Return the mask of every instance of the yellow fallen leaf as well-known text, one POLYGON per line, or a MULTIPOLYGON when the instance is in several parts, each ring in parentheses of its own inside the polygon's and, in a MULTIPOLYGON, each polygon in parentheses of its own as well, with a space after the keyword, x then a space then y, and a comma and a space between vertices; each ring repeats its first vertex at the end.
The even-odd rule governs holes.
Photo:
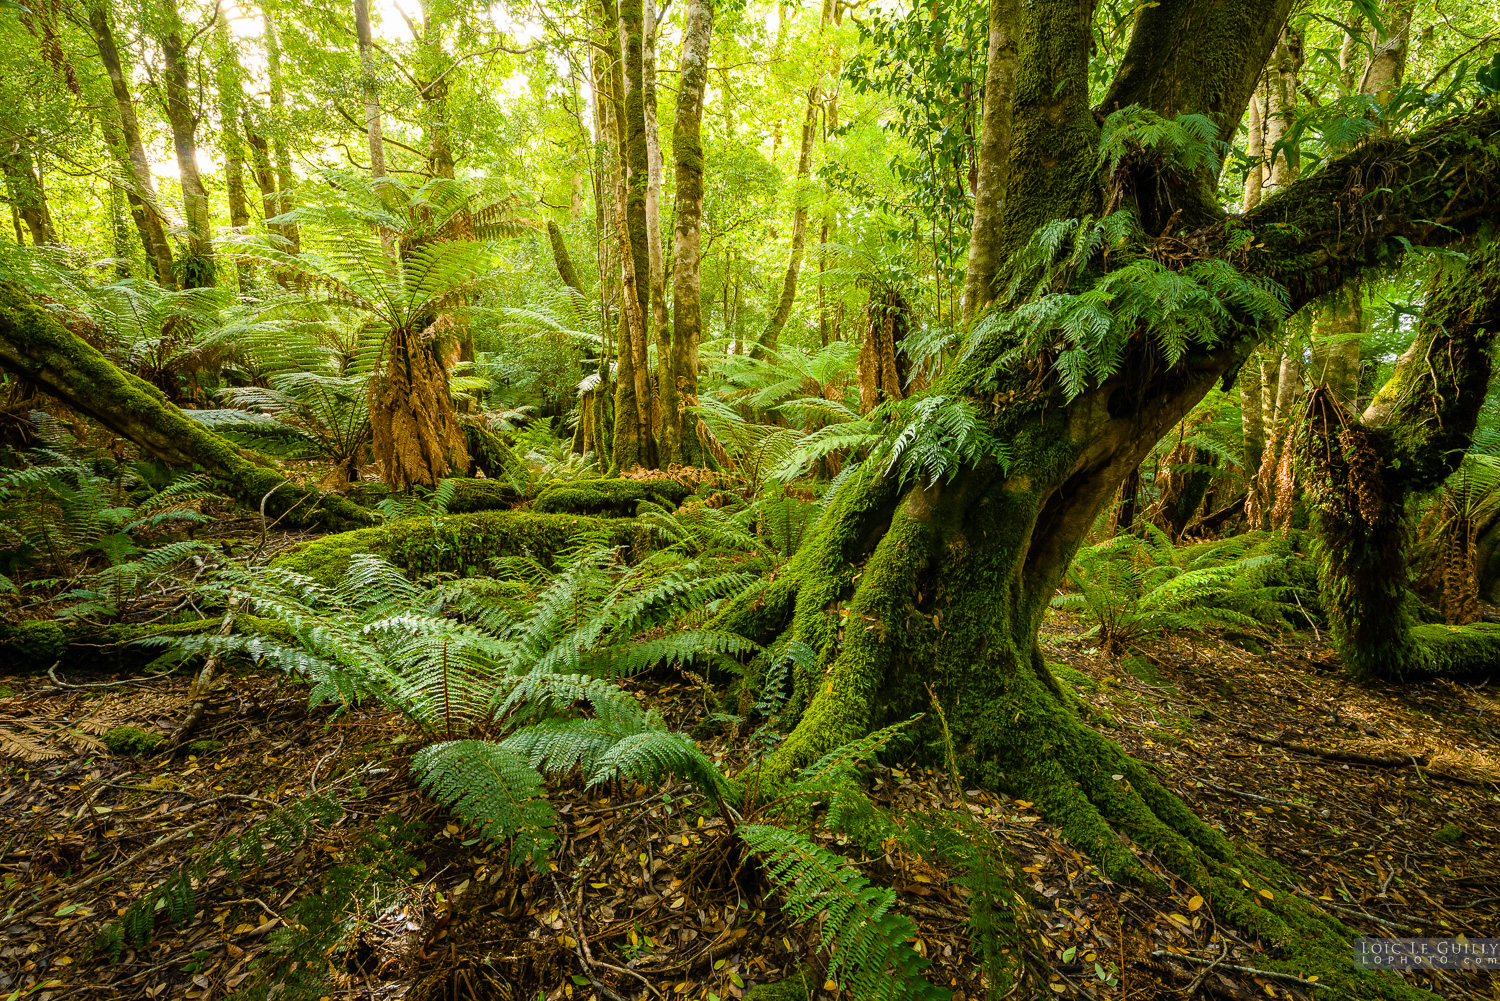
POLYGON ((838 986, 835 980, 830 979, 825 982, 823 989, 826 991, 837 991, 838 986))
POLYGON ((1053 983, 1049 985, 1052 990, 1057 993, 1065 993, 1066 987, 1060 983, 1053 983))
POLYGON ((1189 901, 1186 908, 1191 912, 1196 911, 1202 907, 1204 903, 1204 899, 1199 895, 1194 895, 1189 901))
POLYGON ((1191 927, 1191 923, 1189 919, 1183 915, 1178 913, 1172 913, 1168 915, 1170 919, 1186 927, 1191 927))
POLYGON ((1262 889, 1258 891, 1259 894, 1269 900, 1274 900, 1274 896, 1270 890, 1262 889))

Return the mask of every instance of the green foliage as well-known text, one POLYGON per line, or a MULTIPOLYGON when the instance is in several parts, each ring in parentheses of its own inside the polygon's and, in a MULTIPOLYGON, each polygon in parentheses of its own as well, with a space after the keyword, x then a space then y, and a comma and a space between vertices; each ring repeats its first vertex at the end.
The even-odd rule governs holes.
POLYGON ((1198 114, 1181 114, 1170 120, 1137 104, 1115 110, 1106 117, 1101 130, 1098 158, 1100 167, 1108 175, 1116 174, 1123 162, 1148 163, 1159 173, 1170 173, 1182 176, 1201 171, 1219 172, 1228 144, 1218 139, 1218 127, 1209 117, 1198 114))
POLYGON ((542 869, 555 836, 549 831, 557 815, 543 795, 541 776, 519 755, 497 744, 479 740, 459 740, 430 745, 413 756, 412 766, 420 775, 420 784, 435 800, 450 805, 460 817, 476 825, 484 836, 496 840, 511 839, 513 863, 528 861, 542 869))
POLYGON ((891 889, 874 887, 846 860, 813 844, 804 836, 777 826, 744 824, 736 828, 741 839, 764 860, 765 876, 783 892, 785 909, 795 921, 820 920, 820 943, 832 951, 831 975, 848 984, 851 995, 873 1001, 889 999, 939 999, 951 997, 950 992, 934 987, 919 975, 930 964, 907 943, 918 933, 913 920, 892 910, 896 893, 891 889))
POLYGON ((244 387, 222 390, 219 397, 238 409, 187 411, 190 416, 237 444, 277 457, 321 460, 356 472, 370 436, 366 381, 363 377, 341 377, 310 372, 298 372, 271 376, 269 387, 244 387))
POLYGON ((1240 324, 1269 325, 1286 318, 1284 291, 1270 281, 1243 275, 1225 260, 1201 259, 1180 268, 1141 254, 1133 248, 1141 238, 1130 213, 1119 212, 1100 218, 1056 220, 1038 229, 1012 263, 1006 308, 992 310, 976 326, 963 353, 966 357, 983 343, 1005 343, 990 373, 1019 363, 1050 362, 1069 400, 1117 373, 1134 338, 1144 334, 1167 366, 1176 365, 1189 351, 1212 349, 1240 324), (1092 271, 1113 255, 1115 259, 1101 275, 1092 271))
POLYGON ((337 801, 323 794, 296 800, 280 808, 242 832, 219 839, 198 852, 164 881, 144 891, 119 919, 105 926, 93 948, 107 950, 116 960, 123 948, 144 949, 151 943, 158 914, 163 914, 179 928, 185 928, 197 914, 197 893, 204 884, 220 875, 236 880, 245 868, 263 865, 273 852, 288 853, 301 847, 319 826, 333 823, 344 811, 337 801))
POLYGON ((1162 530, 1148 524, 1143 536, 1122 535, 1080 550, 1067 576, 1069 590, 1053 597, 1053 607, 1076 613, 1092 626, 1085 635, 1096 639, 1103 650, 1112 655, 1122 655, 1150 636, 1172 631, 1200 631, 1211 626, 1257 627, 1281 624, 1291 610, 1295 590, 1281 583, 1288 557, 1262 546, 1256 537, 1244 536, 1189 547, 1175 548, 1162 530))
MULTIPOLYGON (((0 471, 0 536, 12 544, 3 561, 10 570, 46 558, 59 578, 71 573, 78 558, 102 557, 107 564, 119 564, 140 552, 140 544, 147 538, 191 528, 209 520, 199 509, 205 502, 222 500, 203 475, 182 475, 169 480, 157 490, 142 468, 99 461, 76 440, 73 431, 41 411, 32 411, 32 422, 47 445, 22 455, 20 468, 0 471)), ((177 546, 135 568, 147 572, 161 569, 187 556, 192 547, 177 546)), ((118 588, 133 574, 122 566, 116 574, 100 578, 99 583, 118 588)))

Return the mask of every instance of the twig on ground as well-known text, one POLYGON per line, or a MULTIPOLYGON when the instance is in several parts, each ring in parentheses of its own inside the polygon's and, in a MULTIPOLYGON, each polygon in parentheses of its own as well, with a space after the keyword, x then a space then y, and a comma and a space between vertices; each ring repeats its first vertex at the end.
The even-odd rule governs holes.
POLYGON ((1211 960, 1189 955, 1158 950, 1151 953, 1152 957, 1178 960, 1199 965, 1220 966, 1224 969, 1266 977, 1297 984, 1309 988, 1325 988, 1330 986, 1319 982, 1312 981, 1293 975, 1233 964, 1223 963, 1223 956, 1211 960))

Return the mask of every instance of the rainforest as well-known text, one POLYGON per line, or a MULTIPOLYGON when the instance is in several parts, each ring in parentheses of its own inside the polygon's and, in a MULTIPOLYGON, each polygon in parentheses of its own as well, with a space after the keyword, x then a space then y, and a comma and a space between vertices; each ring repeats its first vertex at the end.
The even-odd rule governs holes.
POLYGON ((0 999, 904 1001, 908 999, 1490 999, 1500 945, 1500 384, 1500 12, 1475 0, 284 0, 5 0, 0 18, 0 715, 0 999), (1444 962, 1390 962, 1413 939, 1444 962))

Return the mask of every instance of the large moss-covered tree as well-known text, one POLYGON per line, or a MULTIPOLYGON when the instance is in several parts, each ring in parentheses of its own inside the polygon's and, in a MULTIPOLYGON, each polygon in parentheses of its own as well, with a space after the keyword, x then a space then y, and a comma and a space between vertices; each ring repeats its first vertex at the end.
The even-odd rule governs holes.
POLYGON ((722 623, 767 644, 790 634, 816 651, 816 663, 798 669, 789 710, 797 726, 765 766, 770 781, 875 728, 927 711, 914 737, 935 758, 950 747, 967 779, 1035 801, 1065 834, 1117 876, 1150 880, 1136 853, 1145 850, 1195 886, 1229 921, 1282 947, 1277 968, 1319 973, 1345 998, 1418 996, 1403 983, 1352 970, 1343 926, 1290 894, 1287 874, 1269 860, 1239 849, 1197 817, 1150 772, 1089 726, 1045 665, 1036 639, 1044 611, 1085 534, 1127 473, 1216 384, 1227 383, 1275 322, 1374 265, 1393 263, 1409 245, 1451 244, 1474 235, 1500 182, 1500 113, 1490 110, 1436 124, 1410 137, 1375 137, 1292 183, 1243 215, 1225 216, 1206 151, 1232 136, 1286 21, 1291 1, 1170 0, 1141 9, 1122 65, 1101 108, 1089 102, 1092 3, 1075 0, 992 1, 991 50, 1006 60, 990 78, 1005 109, 986 108, 972 256, 990 273, 967 287, 974 311, 991 302, 963 353, 910 415, 947 416, 913 425, 841 486, 787 571, 724 611, 722 623), (1176 154, 1131 140, 1146 126, 1176 136, 1176 154))

